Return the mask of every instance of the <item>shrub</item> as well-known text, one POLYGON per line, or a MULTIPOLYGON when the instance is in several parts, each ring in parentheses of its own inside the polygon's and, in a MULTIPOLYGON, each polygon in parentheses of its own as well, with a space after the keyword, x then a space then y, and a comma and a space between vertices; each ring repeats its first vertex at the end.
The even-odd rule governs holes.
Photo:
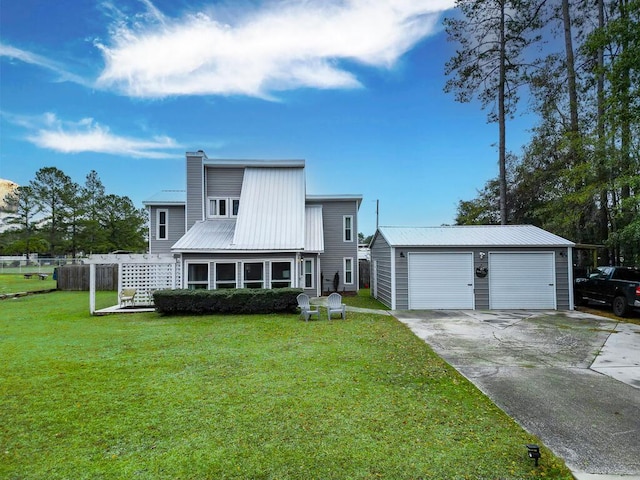
POLYGON ((156 291, 153 295, 156 309, 159 313, 167 315, 180 314, 211 314, 215 313, 226 314, 281 313, 295 313, 297 306, 296 296, 303 290, 295 288, 283 288, 281 289, 249 289, 191 290, 181 289, 156 291))

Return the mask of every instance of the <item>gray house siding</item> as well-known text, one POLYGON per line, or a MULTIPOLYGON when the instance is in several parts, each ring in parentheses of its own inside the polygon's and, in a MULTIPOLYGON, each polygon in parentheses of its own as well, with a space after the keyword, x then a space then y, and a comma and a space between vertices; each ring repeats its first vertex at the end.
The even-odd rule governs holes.
POLYGON ((208 167, 205 169, 206 181, 206 197, 240 197, 244 172, 244 168, 216 168, 208 167))
POLYGON ((186 228, 187 230, 193 226, 196 221, 200 221, 204 219, 203 204, 204 204, 203 187, 203 154, 196 153, 192 155, 187 155, 186 160, 186 189, 187 193, 186 216, 186 228))
MULTIPOLYGON (((447 252, 473 252, 474 270, 480 267, 488 267, 488 254, 492 252, 508 253, 527 252, 553 252, 555 260, 556 300, 558 310, 570 310, 570 291, 568 255, 567 248, 532 247, 516 248, 484 248, 462 247, 439 248, 419 247, 396 247, 395 256, 396 309, 400 310, 409 309, 408 268, 409 253, 416 252, 442 253, 447 252), (480 251, 486 254, 484 258, 480 259, 480 251)), ((390 268, 386 263, 386 258, 390 257, 392 251, 382 236, 378 236, 372 249, 372 261, 378 260, 378 300, 391 308, 390 284, 387 288, 390 268)), ((487 276, 481 277, 474 275, 474 284, 475 306, 476 310, 488 310, 490 305, 489 300, 489 280, 491 272, 487 276)))
POLYGON ((315 202, 307 201, 307 204, 322 204, 324 239, 324 253, 320 253, 320 266, 323 279, 322 292, 333 291, 333 280, 336 272, 340 273, 338 292, 356 292, 358 288, 358 269, 357 214, 358 206, 356 201, 347 200, 343 201, 329 201, 315 202), (343 219, 346 214, 353 217, 352 234, 352 241, 346 243, 343 239, 343 219), (345 285, 344 270, 344 258, 352 258, 352 284, 345 285))
POLYGON ((171 246, 185 234, 185 210, 183 206, 152 206, 148 209, 149 213, 149 253, 171 253, 171 246), (157 210, 167 210, 167 239, 157 239, 157 210))
POLYGON ((376 298, 388 307, 392 308, 391 261, 391 248, 382 236, 378 235, 371 249, 372 273, 374 268, 376 269, 374 282, 376 282, 376 298))

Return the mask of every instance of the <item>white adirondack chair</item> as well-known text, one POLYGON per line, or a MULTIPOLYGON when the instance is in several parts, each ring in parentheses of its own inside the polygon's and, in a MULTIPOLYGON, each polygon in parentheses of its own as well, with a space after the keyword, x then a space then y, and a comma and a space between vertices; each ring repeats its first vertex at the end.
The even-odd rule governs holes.
POLYGON ((319 320, 319 310, 316 308, 312 308, 308 295, 302 293, 297 296, 298 307, 300 308, 300 314, 304 317, 305 321, 308 321, 311 316, 314 315, 318 316, 319 320))
POLYGON ((331 314, 336 313, 341 314, 342 319, 346 319, 346 306, 342 302, 342 298, 340 294, 336 293, 331 293, 327 300, 327 311, 329 320, 331 320, 331 314))

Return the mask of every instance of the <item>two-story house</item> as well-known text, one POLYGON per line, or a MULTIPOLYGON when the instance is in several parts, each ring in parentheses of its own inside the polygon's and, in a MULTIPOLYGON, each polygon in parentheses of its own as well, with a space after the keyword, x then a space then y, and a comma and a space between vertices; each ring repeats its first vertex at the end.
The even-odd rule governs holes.
POLYGON ((203 151, 186 153, 186 191, 163 191, 144 201, 149 213, 149 253, 173 253, 181 264, 180 281, 183 288, 264 288, 297 287, 314 296, 337 288, 339 292, 355 292, 358 288, 358 246, 357 213, 362 200, 362 195, 306 195, 305 166, 304 160, 288 160, 278 161, 209 159, 203 151))

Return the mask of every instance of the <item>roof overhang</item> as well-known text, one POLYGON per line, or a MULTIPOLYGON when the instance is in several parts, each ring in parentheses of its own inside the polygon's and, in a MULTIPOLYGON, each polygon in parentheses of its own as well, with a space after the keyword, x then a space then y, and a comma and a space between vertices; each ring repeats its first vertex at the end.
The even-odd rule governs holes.
POLYGON ((336 202, 353 201, 357 202, 358 208, 359 208, 362 202, 363 196, 358 194, 344 194, 322 195, 313 195, 307 194, 305 199, 309 202, 336 202))

